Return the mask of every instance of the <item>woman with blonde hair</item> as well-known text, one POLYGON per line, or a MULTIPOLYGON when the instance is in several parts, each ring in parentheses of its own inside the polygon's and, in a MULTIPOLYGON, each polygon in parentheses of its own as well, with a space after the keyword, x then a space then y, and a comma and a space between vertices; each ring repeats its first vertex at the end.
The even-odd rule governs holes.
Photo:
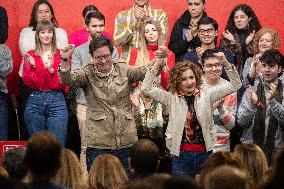
POLYGON ((260 147, 255 144, 239 144, 234 148, 234 152, 241 160, 246 167, 250 174, 255 184, 259 183, 264 177, 268 172, 268 165, 266 157, 264 153, 260 147))
POLYGON ((98 155, 95 159, 91 168, 89 172, 88 185, 89 183, 89 189, 113 189, 124 183, 128 180, 128 177, 121 163, 118 158, 110 154, 104 154, 102 155, 98 155))
POLYGON ((24 83, 29 88, 29 93, 24 114, 24 118, 28 131, 31 136, 41 131, 48 131, 56 136, 62 147, 65 145, 67 132, 68 114, 66 103, 64 95, 68 90, 67 86, 62 85, 58 73, 58 69, 61 62, 60 50, 56 47, 57 36, 55 32, 55 27, 53 23, 47 20, 43 20, 37 24, 35 36, 35 49, 27 52, 24 59, 23 72, 22 78, 24 83))
MULTIPOLYGON (((136 117, 136 122, 138 134, 138 138, 141 139, 143 138, 150 139, 155 142, 158 146, 163 154, 165 150, 164 133, 164 129, 163 127, 165 123, 164 119, 165 115, 165 111, 163 106, 159 103, 146 95, 140 93, 140 83, 136 83, 133 87, 133 95, 131 96, 131 100, 134 106, 136 117)), ((139 36, 139 47, 132 50, 130 56, 130 60, 129 65, 136 66, 149 65, 154 58, 157 50, 164 47, 165 42, 162 38, 163 34, 160 27, 158 23, 150 19, 148 19, 139 25, 141 32, 139 36)), ((161 87, 166 90, 168 89, 169 78, 169 74, 171 69, 175 64, 175 56, 172 51, 168 51, 166 55, 166 64, 158 77, 156 78, 155 83, 157 86, 161 87)))
POLYGON ((243 84, 246 88, 249 85, 254 85, 255 78, 259 77, 260 66, 261 64, 259 61, 259 59, 265 51, 273 49, 278 50, 280 46, 280 40, 279 33, 275 30, 271 28, 262 28, 256 33, 254 38, 252 42, 253 51, 254 55, 253 57, 250 57, 246 60, 243 71, 243 84))
POLYGON ((82 189, 86 188, 87 184, 86 186, 85 178, 83 178, 83 175, 78 157, 75 154, 72 150, 67 149, 63 149, 61 153, 61 167, 58 172, 56 176, 55 181, 56 183, 71 189, 82 189))
MULTIPOLYGON (((154 21, 149 19, 148 19, 140 26, 142 32, 140 33, 139 40, 139 48, 133 49, 131 53, 130 58, 129 65, 134 66, 138 66, 147 65, 154 59, 156 51, 162 46, 166 43, 163 41, 162 36, 162 32, 159 25, 154 21)), ((161 72, 161 79, 160 83, 163 88, 166 89, 168 88, 169 74, 170 69, 175 65, 175 56, 173 52, 172 51, 168 51, 166 60, 167 64, 161 72)))

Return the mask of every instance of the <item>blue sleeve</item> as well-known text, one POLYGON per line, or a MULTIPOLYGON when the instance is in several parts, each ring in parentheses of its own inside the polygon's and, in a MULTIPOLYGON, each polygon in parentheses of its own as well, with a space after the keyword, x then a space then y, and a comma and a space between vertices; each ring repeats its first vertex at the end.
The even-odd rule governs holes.
POLYGON ((188 60, 192 62, 192 63, 199 64, 198 61, 198 57, 196 51, 195 50, 193 51, 188 52, 184 55, 183 60, 188 60))

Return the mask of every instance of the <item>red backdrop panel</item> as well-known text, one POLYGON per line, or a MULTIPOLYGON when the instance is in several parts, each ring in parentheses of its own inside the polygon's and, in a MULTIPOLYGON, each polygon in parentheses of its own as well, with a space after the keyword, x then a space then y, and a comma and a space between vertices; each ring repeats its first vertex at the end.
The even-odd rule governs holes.
MULTIPOLYGON (((117 13, 123 10, 130 8, 133 4, 133 0, 65 0, 67 1, 59 0, 50 0, 50 1, 54 8, 56 17, 61 27, 65 29, 68 34, 83 27, 84 27, 83 20, 81 13, 83 8, 87 5, 92 4, 98 7, 99 10, 104 13, 106 20, 106 30, 112 34, 114 30, 114 20, 117 13)), ((229 15, 234 6, 241 3, 245 3, 251 6, 256 13, 263 27, 271 27, 276 29, 280 34, 282 41, 284 38, 284 30, 283 26, 284 22, 283 12, 284 12, 284 0, 268 0, 264 1, 254 0, 206 0, 206 11, 208 15, 216 19, 219 24, 219 36, 224 28, 229 15)), ((13 54, 14 66, 13 73, 8 76, 8 85, 10 93, 18 93, 18 80, 17 73, 21 59, 18 47, 19 34, 22 28, 27 26, 29 22, 32 7, 35 1, 36 0, 0 0, 0 5, 7 9, 9 20, 9 37, 6 43, 11 49, 13 54)), ((170 32, 175 21, 187 8, 187 0, 177 0, 173 1, 169 0, 149 0, 152 6, 161 8, 168 12, 169 20, 169 32, 170 32)), ((284 47, 282 42, 280 51, 284 54, 284 47)))

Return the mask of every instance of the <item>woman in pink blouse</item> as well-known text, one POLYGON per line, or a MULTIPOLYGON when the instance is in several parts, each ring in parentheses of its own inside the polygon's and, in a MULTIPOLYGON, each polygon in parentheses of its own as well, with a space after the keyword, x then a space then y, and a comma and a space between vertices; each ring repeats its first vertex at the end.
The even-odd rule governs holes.
POLYGON ((35 38, 36 46, 34 50, 31 50, 26 54, 24 59, 23 74, 22 78, 24 82, 28 87, 30 91, 24 114, 24 120, 30 135, 32 135, 44 130, 50 132, 55 135, 63 147, 65 145, 68 119, 68 114, 66 104, 64 97, 64 91, 67 92, 67 86, 61 85, 57 70, 58 70, 61 60, 60 55, 60 51, 56 46, 56 38, 54 24, 46 20, 44 20, 37 24, 35 38))

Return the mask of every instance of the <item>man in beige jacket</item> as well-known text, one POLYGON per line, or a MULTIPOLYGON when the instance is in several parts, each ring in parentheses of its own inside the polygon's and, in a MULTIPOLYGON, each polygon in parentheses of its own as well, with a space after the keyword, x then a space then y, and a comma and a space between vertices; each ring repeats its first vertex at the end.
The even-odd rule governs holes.
MULTIPOLYGON (((62 51, 61 56, 62 60, 59 72, 62 84, 72 85, 82 88, 85 94, 87 110, 86 123, 86 131, 85 142, 87 146, 87 170, 91 168, 93 161, 97 155, 106 153, 116 155, 120 160, 126 169, 128 164, 129 149, 137 140, 137 133, 135 125, 135 121, 131 112, 131 106, 129 96, 130 93, 129 86, 136 81, 140 81, 144 78, 147 68, 146 66, 140 67, 131 67, 126 65, 124 61, 120 61, 114 62, 111 58, 113 47, 111 41, 103 37, 99 37, 92 40, 89 48, 93 61, 80 69, 70 72, 68 65, 68 57, 70 57, 72 50, 66 50, 67 52, 62 51)), ((157 57, 167 56, 166 49, 157 51, 157 57)))

